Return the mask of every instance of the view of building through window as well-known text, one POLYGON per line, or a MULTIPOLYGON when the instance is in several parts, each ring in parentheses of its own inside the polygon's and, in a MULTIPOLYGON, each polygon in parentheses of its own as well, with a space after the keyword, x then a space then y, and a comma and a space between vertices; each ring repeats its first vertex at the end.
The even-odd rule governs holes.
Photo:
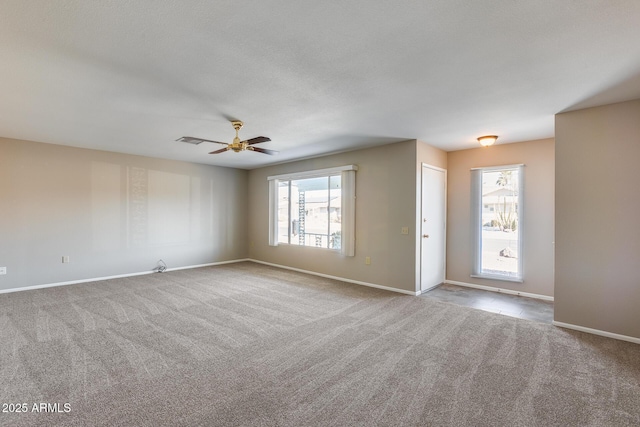
POLYGON ((481 211, 481 248, 480 271, 481 275, 498 276, 504 276, 508 278, 518 278, 522 275, 519 269, 521 264, 518 262, 520 247, 519 185, 520 175, 520 168, 514 168, 482 170, 481 211))
POLYGON ((341 175, 336 175, 322 177, 283 181, 278 181, 278 241, 296 245, 321 247, 335 249, 341 249, 341 175))

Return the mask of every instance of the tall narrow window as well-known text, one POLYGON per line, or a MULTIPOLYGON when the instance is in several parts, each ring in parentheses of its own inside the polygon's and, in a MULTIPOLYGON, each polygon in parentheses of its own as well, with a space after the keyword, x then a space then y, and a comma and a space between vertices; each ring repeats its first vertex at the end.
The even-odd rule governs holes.
POLYGON ((514 165, 472 169, 472 224, 474 235, 474 259, 472 276, 476 277, 515 281, 523 281, 522 245, 523 239, 522 231, 523 193, 523 165, 514 165))
POLYGON ((275 246, 281 244, 318 247, 339 250, 343 255, 354 256, 355 172, 358 168, 354 165, 342 167, 275 176, 269 177, 270 205, 270 245, 275 246))

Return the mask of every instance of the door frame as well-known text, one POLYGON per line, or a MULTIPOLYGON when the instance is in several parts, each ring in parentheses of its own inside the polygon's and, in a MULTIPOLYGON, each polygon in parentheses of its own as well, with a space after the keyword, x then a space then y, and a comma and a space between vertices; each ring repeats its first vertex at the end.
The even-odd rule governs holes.
POLYGON ((420 225, 417 231, 417 238, 420 242, 420 277, 418 293, 420 294, 435 288, 433 287, 422 290, 423 269, 422 260, 423 260, 422 227, 424 215, 423 214, 424 191, 423 187, 424 177, 424 168, 428 168, 440 172, 444 173, 444 198, 443 202, 444 206, 444 227, 443 231, 444 235, 443 242, 443 284, 446 280, 446 264, 447 258, 446 254, 447 240, 447 193, 448 189, 447 176, 447 170, 436 166, 421 162, 420 177, 420 206, 419 213, 420 211, 419 223, 420 225))

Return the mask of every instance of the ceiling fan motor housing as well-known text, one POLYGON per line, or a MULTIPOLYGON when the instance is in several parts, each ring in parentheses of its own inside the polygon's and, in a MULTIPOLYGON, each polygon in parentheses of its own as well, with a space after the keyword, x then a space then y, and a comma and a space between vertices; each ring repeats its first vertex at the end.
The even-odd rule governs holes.
POLYGON ((232 143, 229 145, 230 149, 237 153, 242 151, 246 149, 246 144, 241 143, 240 139, 238 135, 239 131, 242 127, 243 126, 243 122, 242 121, 238 121, 237 120, 231 122, 233 126, 236 131, 236 135, 232 143))

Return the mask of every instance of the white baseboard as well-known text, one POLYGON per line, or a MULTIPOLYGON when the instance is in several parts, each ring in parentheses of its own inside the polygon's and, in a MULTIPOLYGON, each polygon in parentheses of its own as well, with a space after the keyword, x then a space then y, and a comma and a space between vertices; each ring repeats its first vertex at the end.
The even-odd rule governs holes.
MULTIPOLYGON (((121 278, 138 276, 156 273, 155 269, 150 271, 138 272, 119 275, 92 278, 79 280, 60 282, 38 285, 15 288, 7 289, 0 289, 0 294, 39 289, 61 286, 85 283, 107 280, 121 278)), ((210 263, 205 264, 193 265, 181 267, 169 268, 165 270, 166 272, 211 266, 248 261, 250 259, 236 259, 238 260, 233 260, 210 263)))
POLYGON ((640 344, 640 338, 632 337, 624 335, 609 332, 576 325, 564 323, 563 322, 553 321, 552 325, 564 328, 592 334, 615 339, 625 341, 631 342, 636 344, 640 344))
POLYGON ((525 292, 516 291, 512 290, 493 287, 483 285, 471 284, 469 283, 450 280, 445 280, 445 283, 460 286, 474 288, 494 292, 509 294, 550 301, 554 301, 554 297, 543 295, 525 292))
POLYGON ((416 296, 420 294, 420 292, 414 292, 381 285, 346 278, 335 276, 325 274, 307 270, 300 269, 283 265, 252 259, 248 259, 248 261, 280 268, 299 272, 318 276, 350 283, 371 287, 385 290, 409 295, 416 296))
POLYGON ((169 268, 165 270, 166 272, 182 270, 189 269, 205 267, 212 266, 228 264, 236 263, 240 262, 244 262, 251 261, 247 258, 243 258, 245 259, 239 259, 224 261, 195 265, 186 266, 182 267, 169 268))

